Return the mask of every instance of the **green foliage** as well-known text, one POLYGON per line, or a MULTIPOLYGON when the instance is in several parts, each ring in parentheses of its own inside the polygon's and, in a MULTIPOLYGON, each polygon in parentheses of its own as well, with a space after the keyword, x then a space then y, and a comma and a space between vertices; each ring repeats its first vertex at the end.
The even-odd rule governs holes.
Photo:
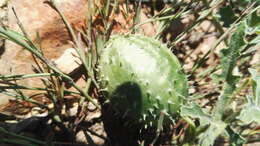
MULTIPOLYGON (((249 124, 253 122, 257 122, 259 125, 260 121, 260 107, 255 105, 255 104, 250 102, 250 101, 248 101, 248 103, 243 109, 240 114, 238 118, 240 120, 245 124, 249 124)), ((251 97, 247 97, 248 99, 249 100, 250 100, 251 97)))
POLYGON ((250 15, 248 19, 248 26, 251 27, 258 27, 259 29, 260 25, 260 17, 257 11, 256 11, 250 15))
POLYGON ((254 103, 259 106, 260 106, 260 75, 258 75, 257 70, 253 69, 249 69, 249 71, 251 74, 253 82, 253 86, 252 87, 254 92, 253 93, 255 98, 254 99, 254 103))
POLYGON ((249 124, 253 122, 258 122, 256 123, 260 124, 260 75, 258 75, 256 70, 252 69, 249 69, 249 71, 251 74, 253 82, 252 85, 253 91, 253 95, 248 95, 247 98, 247 102, 248 102, 242 110, 238 118, 240 120, 245 124, 249 124))
MULTIPOLYGON (((242 77, 234 75, 234 69, 238 66, 238 61, 242 58, 242 54, 246 52, 253 52, 253 50, 245 50, 249 44, 253 46, 256 45, 259 40, 259 37, 256 37, 249 42, 246 42, 245 39, 247 32, 249 26, 247 25, 246 21, 241 21, 237 26, 232 35, 228 44, 228 48, 221 50, 221 59, 220 68, 223 72, 219 75, 213 74, 212 76, 217 80, 216 83, 220 81, 224 82, 222 93, 219 97, 218 101, 211 114, 206 112, 200 107, 193 103, 190 105, 182 106, 181 111, 181 115, 184 117, 190 117, 198 119, 200 123, 195 135, 198 135, 199 145, 205 146, 209 146, 214 145, 216 139, 220 136, 226 134, 229 138, 230 144, 238 146, 243 145, 247 141, 238 133, 232 129, 229 122, 233 121, 237 119, 241 120, 245 125, 250 123, 255 122, 259 123, 260 112, 259 107, 259 84, 260 80, 256 70, 249 69, 253 79, 253 83, 254 99, 253 96, 247 96, 248 100, 248 104, 244 105, 240 115, 232 110, 230 104, 232 102, 237 91, 237 86, 242 77), (226 113, 231 110, 233 114, 228 114, 226 113), (201 131, 200 129, 206 129, 201 131)), ((254 16, 254 12, 251 16, 250 17, 254 16)), ((252 21, 247 19, 247 22, 252 21)))
MULTIPOLYGON (((23 47, 39 60, 40 64, 37 69, 39 73, 23 75, 0 75, 1 86, 0 92, 20 100, 29 102, 49 111, 50 119, 62 125, 63 120, 68 118, 63 116, 61 111, 64 106, 65 94, 79 95, 83 96, 79 101, 79 116, 86 108, 83 101, 92 102, 98 109, 100 105, 89 95, 93 89, 99 91, 107 101, 103 104, 108 104, 116 111, 116 116, 123 117, 127 124, 142 122, 145 128, 148 125, 156 127, 157 137, 165 124, 172 124, 181 118, 185 120, 189 126, 175 131, 185 131, 184 138, 177 136, 177 143, 184 144, 207 146, 213 146, 221 137, 232 146, 241 146, 248 142, 249 136, 245 134, 245 129, 255 133, 250 127, 252 123, 260 124, 260 80, 259 69, 249 69, 252 78, 247 79, 247 69, 242 70, 244 62, 248 63, 248 59, 258 49, 260 42, 260 31, 259 0, 205 1, 195 1, 191 3, 180 1, 167 6, 163 9, 143 22, 140 16, 142 8, 140 0, 138 5, 133 5, 133 9, 126 5, 127 12, 131 9, 135 11, 134 24, 131 29, 132 33, 141 32, 141 26, 147 23, 158 23, 155 38, 165 39, 168 43, 169 47, 173 49, 183 45, 192 34, 191 32, 203 21, 210 21, 218 33, 216 42, 212 44, 202 58, 197 58, 190 72, 191 80, 208 76, 215 82, 218 99, 211 99, 211 95, 197 93, 193 94, 188 99, 188 83, 177 57, 172 54, 166 46, 162 45, 159 41, 139 35, 121 35, 110 37, 114 24, 110 17, 115 15, 119 9, 119 1, 113 1, 109 0, 104 2, 104 7, 95 9, 94 3, 88 2, 91 9, 87 15, 87 29, 78 37, 65 17, 56 5, 55 0, 47 2, 58 12, 67 28, 85 71, 86 85, 84 89, 80 88, 69 75, 62 72, 54 65, 46 59, 41 51, 28 37, 21 24, 19 25, 23 34, 18 33, 5 27, 0 27, 0 37, 10 40, 23 47), (220 59, 220 64, 209 67, 198 76, 196 70, 203 66, 220 42, 225 42, 227 47, 223 49, 217 55, 220 59), (54 105, 53 110, 23 94, 22 89, 41 91, 50 98, 54 105), (45 88, 26 87, 20 85, 14 81, 42 76, 45 88), (174 34, 175 38, 162 35, 169 30, 175 20, 186 27, 178 34, 174 34), (99 25, 106 31, 93 30, 94 24, 92 19, 97 16, 93 14, 97 12, 102 19, 99 25), (252 85, 252 93, 238 97, 239 93, 252 85), (89 51, 82 49, 80 36, 84 38, 89 51), (65 82, 75 88, 75 92, 66 90, 64 86, 65 82), (194 21, 182 23, 182 20, 194 16, 194 21), (203 100, 209 100, 210 104, 201 106, 203 100), (2 87, 2 83, 7 85, 2 87), (238 77, 235 72, 239 73, 238 77)), ((11 133, 0 127, 0 132, 20 140, 18 144, 44 144, 46 143, 11 133)), ((77 117, 72 126, 71 132, 75 130, 75 123, 83 117, 77 117)), ((1 139, 0 143, 12 143, 11 139, 1 139)), ((157 139, 153 139, 154 144, 157 139)))
POLYGON ((224 80, 226 80, 229 84, 233 83, 235 77, 231 74, 233 74, 232 72, 236 65, 237 59, 238 59, 245 44, 244 38, 245 34, 245 24, 243 23, 241 23, 237 28, 232 36, 230 41, 229 46, 227 49, 223 49, 221 52, 221 66, 223 71, 221 76, 222 76, 224 80))
POLYGON ((237 19, 234 12, 233 11, 231 7, 232 6, 224 6, 226 7, 222 7, 219 9, 220 21, 223 21, 223 25, 224 27, 228 27, 237 19))
POLYGON ((205 129, 205 126, 207 130, 205 132, 204 130, 201 132, 195 133, 198 135, 199 141, 199 145, 204 146, 206 146, 213 145, 215 140, 225 129, 227 125, 224 122, 215 120, 212 117, 212 116, 202 111, 202 109, 197 105, 193 103, 190 107, 184 106, 181 109, 181 114, 183 117, 187 117, 198 118, 200 122, 200 127, 197 128, 200 129, 205 129))
POLYGON ((187 105, 181 107, 181 116, 184 117, 189 117, 198 118, 200 121, 200 125, 202 126, 209 125, 211 121, 211 116, 203 111, 202 108, 197 105, 198 104, 193 103, 189 106, 185 106, 187 105))
POLYGON ((241 146, 246 143, 245 137, 244 139, 240 134, 235 132, 231 127, 232 126, 227 126, 226 129, 226 133, 228 134, 230 143, 231 146, 241 146))
POLYGON ((203 132, 199 137, 199 145, 204 146, 209 146, 213 145, 217 137, 219 137, 220 133, 221 135, 225 129, 227 125, 227 124, 221 121, 214 121, 216 120, 212 121, 206 131, 203 132))
POLYGON ((246 22, 247 22, 246 25, 247 23, 247 28, 246 33, 249 34, 253 34, 255 33, 259 35, 260 33, 260 16, 255 10, 255 12, 251 14, 248 18, 246 22))
POLYGON ((0 139, 0 144, 3 144, 7 142, 8 143, 20 145, 36 146, 39 145, 46 145, 47 143, 42 141, 27 137, 23 136, 10 132, 5 129, 1 127, 0 128, 0 133, 7 134, 5 135, 16 137, 12 139, 8 139, 6 138, 0 139))
POLYGON ((227 108, 227 106, 230 102, 231 100, 230 99, 233 93, 236 88, 236 85, 238 81, 239 77, 233 75, 233 71, 236 66, 237 61, 241 54, 242 49, 245 44, 244 38, 245 32, 245 25, 246 24, 243 23, 239 24, 235 32, 232 36, 229 44, 229 48, 221 50, 221 65, 222 73, 220 76, 225 83, 224 82, 224 87, 222 95, 221 95, 215 108, 214 115, 217 120, 221 120, 224 113, 227 108))

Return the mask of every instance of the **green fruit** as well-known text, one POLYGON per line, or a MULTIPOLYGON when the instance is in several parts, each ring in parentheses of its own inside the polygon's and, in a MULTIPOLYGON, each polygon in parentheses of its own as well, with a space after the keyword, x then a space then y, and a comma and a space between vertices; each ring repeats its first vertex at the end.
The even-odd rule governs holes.
POLYGON ((109 102, 118 115, 132 121, 148 123, 151 125, 155 125, 159 118, 160 113, 165 113, 168 118, 174 118, 178 113, 180 108, 188 94, 187 80, 185 75, 178 60, 166 46, 162 45, 159 41, 140 35, 128 35, 124 36, 118 35, 120 36, 114 36, 110 39, 101 53, 98 68, 98 77, 102 93, 109 102))

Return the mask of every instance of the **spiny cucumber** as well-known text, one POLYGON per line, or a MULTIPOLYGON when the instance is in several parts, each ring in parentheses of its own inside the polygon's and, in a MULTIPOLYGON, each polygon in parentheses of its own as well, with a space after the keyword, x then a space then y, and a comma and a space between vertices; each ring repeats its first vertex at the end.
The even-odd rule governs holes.
POLYGON ((110 39, 101 53, 98 68, 98 77, 101 89, 101 92, 108 101, 111 106, 115 110, 117 115, 129 120, 128 122, 141 122, 147 125, 155 126, 157 124, 160 114, 164 113, 168 119, 173 119, 178 113, 180 108, 188 94, 188 88, 186 76, 183 72, 180 64, 176 56, 164 45, 163 45, 158 41, 154 39, 140 35, 116 35, 110 39))

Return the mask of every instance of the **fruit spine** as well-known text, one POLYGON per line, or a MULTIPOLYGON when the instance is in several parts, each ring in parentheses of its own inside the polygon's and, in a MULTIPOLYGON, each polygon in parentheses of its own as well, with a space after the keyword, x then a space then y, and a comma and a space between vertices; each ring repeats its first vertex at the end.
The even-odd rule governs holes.
POLYGON ((125 35, 127 36, 118 35, 112 37, 108 42, 102 51, 100 57, 98 69, 98 77, 101 88, 101 92, 108 101, 111 106, 116 112, 118 116, 121 116, 132 121, 147 123, 154 127, 161 113, 165 113, 169 119, 177 115, 180 108, 188 94, 187 81, 186 77, 182 70, 181 66, 178 60, 166 46, 162 45, 159 41, 140 35, 125 35))

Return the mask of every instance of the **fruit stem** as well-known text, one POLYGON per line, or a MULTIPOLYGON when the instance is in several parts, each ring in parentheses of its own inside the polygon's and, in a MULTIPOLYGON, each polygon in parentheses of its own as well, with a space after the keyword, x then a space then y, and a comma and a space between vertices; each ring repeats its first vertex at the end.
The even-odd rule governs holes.
POLYGON ((162 111, 161 110, 160 114, 157 126, 156 135, 152 143, 151 142, 151 146, 153 146, 157 140, 160 134, 160 133, 163 129, 162 125, 163 127, 163 122, 165 115, 166 114, 162 111))

